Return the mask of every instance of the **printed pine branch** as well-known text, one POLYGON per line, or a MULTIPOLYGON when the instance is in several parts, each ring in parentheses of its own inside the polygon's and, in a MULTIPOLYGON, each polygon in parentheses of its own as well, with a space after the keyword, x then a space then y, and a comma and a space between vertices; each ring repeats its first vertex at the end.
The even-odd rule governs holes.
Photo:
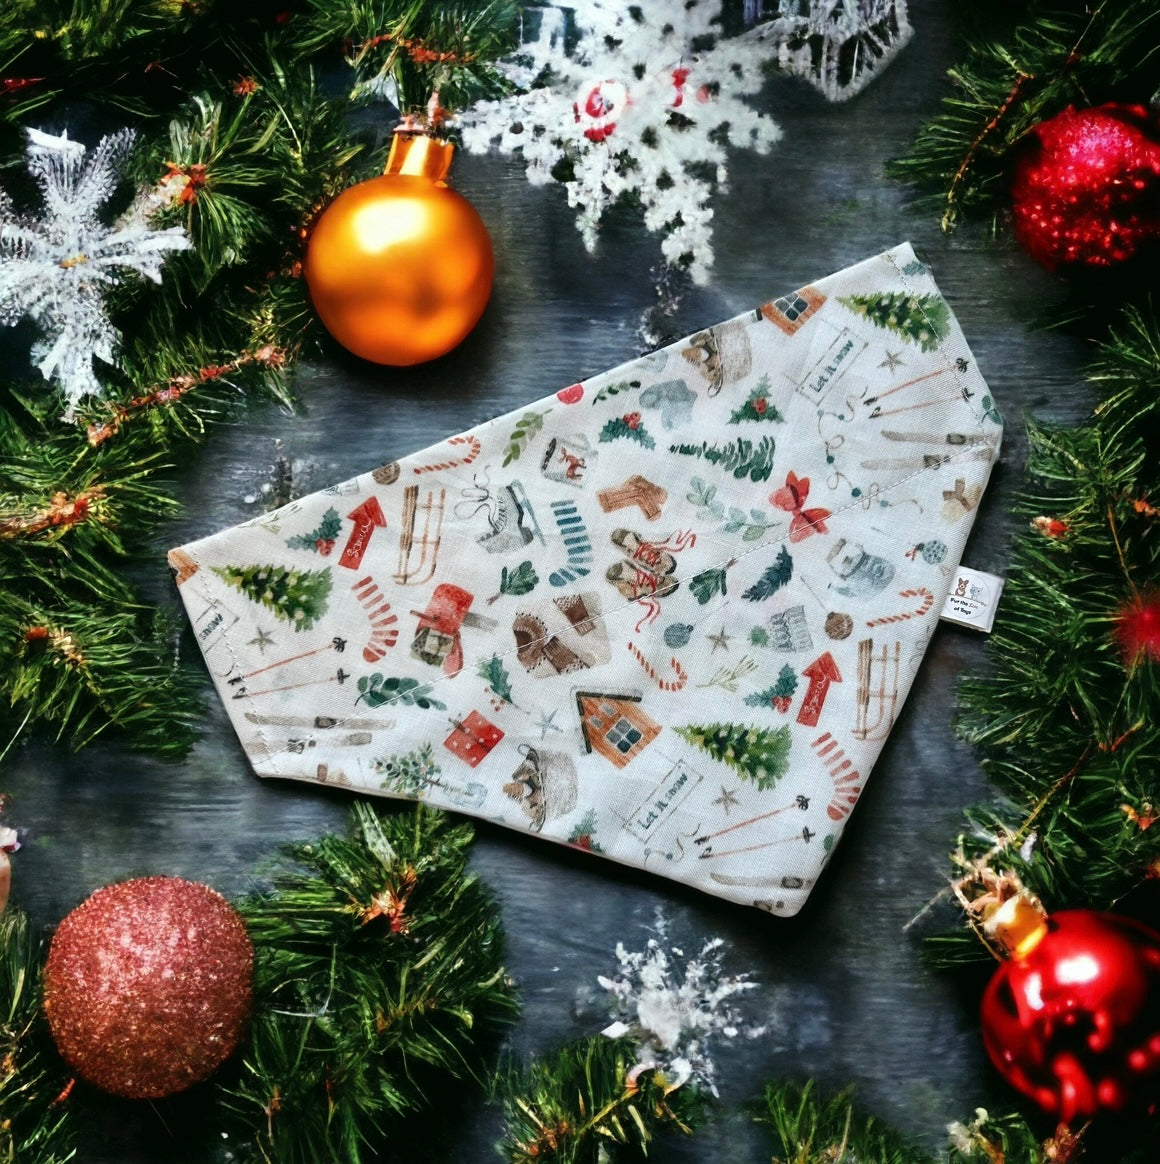
POLYGON ((862 315, 877 327, 891 331, 906 341, 918 346, 925 352, 934 351, 949 333, 950 319, 948 306, 941 296, 932 293, 917 295, 900 292, 885 292, 880 294, 841 296, 838 301, 855 313, 862 315))
POLYGON ((440 769, 434 758, 431 743, 423 743, 416 749, 400 754, 377 758, 372 761, 372 770, 381 777, 380 787, 389 791, 403 796, 416 797, 438 778, 440 769))
POLYGON ((239 902, 255 945, 255 1014, 252 1035, 235 1078, 221 1083, 221 1103, 246 1163, 275 1160, 282 1164, 378 1158, 387 1141, 389 1123, 408 1113, 438 1110, 438 1097, 450 1080, 469 1081, 479 1074, 488 1042, 515 1013, 514 993, 503 964, 501 923, 492 896, 465 865, 473 829, 426 808, 381 816, 361 802, 354 807, 349 835, 287 846, 271 892, 239 902))
POLYGON ((755 442, 742 438, 720 445, 715 445, 704 442, 700 445, 684 443, 670 446, 669 452, 701 458, 731 474, 738 480, 748 477, 756 483, 768 480, 772 471, 775 448, 774 438, 766 436, 755 442))

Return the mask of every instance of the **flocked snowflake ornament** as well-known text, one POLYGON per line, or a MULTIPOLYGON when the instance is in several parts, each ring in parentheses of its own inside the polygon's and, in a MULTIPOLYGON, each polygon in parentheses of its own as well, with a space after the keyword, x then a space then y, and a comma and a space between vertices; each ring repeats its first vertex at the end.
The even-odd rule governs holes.
POLYGON ((620 942, 615 949, 620 971, 614 978, 600 976, 597 981, 610 994, 616 1021, 602 1032, 609 1037, 631 1036, 637 1040, 637 1069, 660 1069, 674 1088, 693 1081, 717 1095, 711 1045, 715 1038, 760 1037, 766 1028, 744 1023, 732 999, 757 985, 745 974, 727 976, 722 965, 726 947, 721 939, 708 939, 696 955, 688 956, 676 944, 666 948, 667 922, 659 917, 656 938, 650 938, 644 951, 628 951, 620 942))
POLYGON ((540 34, 506 68, 519 92, 501 100, 478 103, 459 117, 465 149, 482 152, 494 146, 505 153, 522 153, 529 180, 537 185, 562 180, 586 245, 594 250, 601 216, 609 206, 629 194, 639 196, 648 230, 663 233, 662 252, 670 266, 687 265, 694 281, 705 283, 713 258, 711 243, 712 196, 727 183, 727 145, 766 152, 781 135, 776 125, 741 99, 760 90, 768 48, 756 42, 720 38, 717 5, 709 0, 646 0, 630 5, 612 0, 586 0, 570 13, 576 44, 567 49, 564 14, 560 8, 541 8, 540 34))
POLYGON ((92 363, 94 358, 114 364, 120 336, 108 319, 103 298, 104 289, 118 284, 127 272, 136 272, 160 284, 165 252, 187 249, 192 245, 181 227, 155 230, 147 224, 148 200, 138 200, 124 216, 110 225, 98 213, 119 184, 118 168, 133 144, 135 134, 129 129, 103 138, 89 154, 82 143, 28 129, 27 168, 42 189, 43 217, 17 214, 8 195, 0 189, 0 323, 11 325, 29 316, 42 331, 30 354, 45 378, 57 380, 67 400, 65 419, 71 419, 82 398, 103 392, 92 363))
POLYGON ((913 31, 908 20, 906 0, 779 0, 776 16, 746 33, 744 38, 766 44, 776 51, 778 64, 784 71, 807 78, 831 101, 842 101, 855 95, 875 78, 910 39, 913 31))

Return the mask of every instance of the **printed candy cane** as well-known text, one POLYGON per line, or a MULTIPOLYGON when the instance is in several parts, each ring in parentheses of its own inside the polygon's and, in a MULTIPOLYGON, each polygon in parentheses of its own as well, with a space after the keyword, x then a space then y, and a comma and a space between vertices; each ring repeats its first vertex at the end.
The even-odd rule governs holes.
POLYGON ((471 464, 481 452, 481 443, 474 435, 466 434, 450 438, 447 443, 451 445, 469 444, 470 452, 463 457, 454 459, 444 462, 431 464, 415 467, 412 471, 416 474, 450 469, 459 466, 465 466, 471 464))
POLYGON ((830 776, 834 780, 835 790, 827 809, 827 815, 833 820, 838 821, 850 814, 862 789, 862 778, 842 749, 829 732, 825 732, 811 743, 821 760, 827 764, 830 776))
POLYGON ((685 686, 688 676, 675 656, 670 659, 670 665, 677 676, 676 680, 662 679, 659 674, 646 659, 634 643, 630 642, 627 647, 648 675, 658 686, 662 691, 679 691, 685 686))
POLYGON ((923 587, 899 591, 899 596, 905 598, 922 597, 922 602, 917 609, 899 612, 894 614, 873 619, 866 622, 867 627, 873 627, 908 620, 915 617, 921 617, 928 613, 934 604, 934 597, 931 591, 923 587))
POLYGON ((594 560, 593 549, 579 511, 573 501, 552 501, 551 506, 568 554, 568 566, 560 568, 549 575, 550 585, 561 587, 590 573, 590 566, 594 560))
POLYGON ((366 611, 372 628, 369 642, 363 649, 363 658, 371 664, 384 657, 387 649, 394 646, 398 638, 398 629, 394 627, 398 617, 389 613, 391 609, 389 602, 384 600, 382 593, 371 576, 366 576, 351 586, 359 601, 366 611))

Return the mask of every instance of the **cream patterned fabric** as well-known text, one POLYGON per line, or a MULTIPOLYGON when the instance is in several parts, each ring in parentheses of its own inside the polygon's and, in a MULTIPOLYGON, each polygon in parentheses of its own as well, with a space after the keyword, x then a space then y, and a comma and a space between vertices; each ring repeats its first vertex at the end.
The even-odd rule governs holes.
POLYGON ((171 553, 170 558, 201 649, 247 754, 259 775, 330 783, 377 795, 412 798, 495 821, 788 916, 800 909, 840 835, 918 671, 999 447, 1002 423, 957 323, 926 267, 904 245, 431 448, 171 553))

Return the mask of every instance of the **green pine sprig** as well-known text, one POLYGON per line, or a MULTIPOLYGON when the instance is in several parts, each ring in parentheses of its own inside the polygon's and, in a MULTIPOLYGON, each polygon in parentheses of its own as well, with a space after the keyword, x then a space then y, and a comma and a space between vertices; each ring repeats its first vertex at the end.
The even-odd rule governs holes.
POLYGON ((0 1157, 23 1164, 65 1164, 74 1157, 76 1136, 67 1095, 68 1074, 53 1049, 41 1006, 41 967, 45 951, 43 942, 34 932, 25 913, 10 905, 0 918, 0 1157))
MULTIPOLYGON (((1090 375, 1105 397, 1088 422, 1069 430, 1030 426, 1029 485, 1016 506, 1024 531, 1016 541, 985 670, 961 683, 959 733, 979 749, 982 766, 1006 801, 973 811, 959 845, 956 885, 965 901, 987 894, 995 877, 1012 874, 1050 910, 1078 907, 1109 909, 1150 877, 1160 857, 1160 834, 1148 827, 1160 800, 1160 644, 1146 639, 1139 651, 1124 634, 1133 615, 1155 600, 1160 560, 1160 461, 1156 458, 1160 344, 1155 321, 1130 311, 1122 328, 1104 347, 1090 375)), ((935 952, 941 962, 958 962, 986 955, 968 931, 940 939, 935 952)))
MULTIPOLYGON (((771 1131, 771 1164, 829 1164, 840 1161, 862 1164, 934 1164, 935 1158, 925 1150, 911 1143, 896 1130, 857 1109, 850 1089, 823 1099, 812 1080, 802 1084, 786 1081, 767 1084, 761 1098, 754 1106, 753 1120, 771 1131)), ((1000 1155, 995 1160, 1009 1159, 1000 1155)))
POLYGON ((677 1086, 656 1069, 636 1066, 633 1040, 596 1035, 570 1043, 538 1059, 499 1083, 507 1129, 499 1151, 508 1164, 595 1164, 606 1159, 643 1156, 662 1134, 691 1134, 707 1111, 706 1097, 692 1085, 677 1086))
POLYGON ((349 834, 289 846, 273 874, 273 889, 238 903, 255 944, 255 1014, 252 1033, 235 1078, 222 1083, 222 1106, 247 1160, 292 1164, 373 1159, 400 1116, 438 1108, 438 1082, 479 1079, 492 1038, 516 1011, 513 986, 504 969, 502 931, 492 895, 465 866, 473 829, 426 808, 385 817, 357 802, 349 834))
POLYGON ((1030 3, 1009 37, 996 37, 989 27, 970 45, 961 64, 947 73, 952 87, 941 108, 920 130, 909 153, 892 162, 889 173, 916 185, 928 202, 941 207, 943 229, 950 231, 964 215, 996 214, 1004 198, 1009 154, 1028 130, 1072 104, 1082 108, 1112 100, 1147 101, 1160 81, 1160 58, 1154 48, 1160 36, 1160 0, 1123 4, 1115 0, 1101 0, 1093 4, 1040 0, 1030 3))

